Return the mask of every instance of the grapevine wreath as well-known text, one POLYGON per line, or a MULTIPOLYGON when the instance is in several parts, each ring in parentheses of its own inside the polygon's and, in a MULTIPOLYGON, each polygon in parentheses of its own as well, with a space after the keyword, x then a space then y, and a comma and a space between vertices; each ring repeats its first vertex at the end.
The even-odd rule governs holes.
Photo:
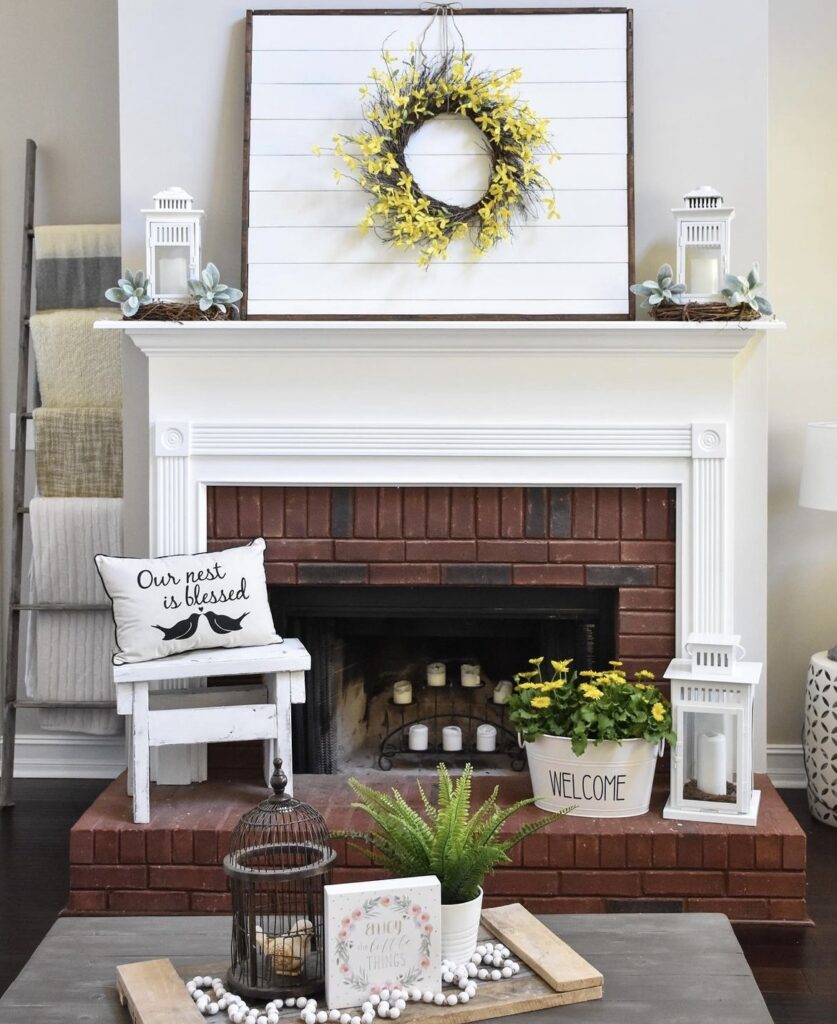
MULTIPOLYGON (((539 157, 559 158, 549 144, 548 119, 538 118, 528 103, 521 101, 511 89, 523 73, 517 68, 506 72, 474 71, 469 53, 447 54, 432 62, 413 46, 411 58, 401 62, 384 50, 384 70, 372 69, 372 86, 362 86, 364 128, 355 135, 334 135, 334 151, 344 162, 353 180, 372 198, 359 227, 365 232, 372 228, 385 241, 400 249, 417 248, 419 265, 426 266, 435 258, 446 258, 450 242, 469 237, 478 256, 509 236, 513 223, 535 215, 541 202, 550 218, 559 217, 549 182, 540 169, 539 157), (424 193, 408 168, 405 152, 411 137, 426 123, 441 114, 466 117, 481 131, 491 166, 487 191, 469 206, 459 206, 424 193)), ((335 168, 338 180, 345 173, 335 168)))

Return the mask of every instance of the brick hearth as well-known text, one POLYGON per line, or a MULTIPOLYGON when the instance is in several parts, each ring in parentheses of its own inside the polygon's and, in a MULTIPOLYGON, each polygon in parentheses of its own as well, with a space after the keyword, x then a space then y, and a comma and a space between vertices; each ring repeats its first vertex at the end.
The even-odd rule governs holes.
POLYGON ((663 488, 434 488, 221 487, 208 489, 208 538, 211 551, 260 536, 266 537, 267 578, 273 584, 476 585, 596 586, 618 588, 617 654, 630 672, 644 666, 661 675, 675 652, 675 494, 663 488))
MULTIPOLYGON (((515 853, 514 863, 498 871, 486 884, 489 903, 520 900, 535 912, 709 911, 726 913, 732 920, 797 924, 806 922, 806 836, 765 776, 756 779, 763 799, 758 828, 666 821, 659 815, 665 794, 661 786, 647 815, 626 819, 563 818, 545 831, 529 837, 515 853)), ((73 827, 70 838, 71 888, 68 910, 74 913, 204 913, 230 909, 221 863, 237 818, 266 795, 263 787, 243 781, 213 781, 189 787, 152 787, 152 824, 134 825, 123 776, 113 782, 73 827)), ((367 819, 349 807, 351 796, 345 781, 335 776, 296 776, 296 794, 321 810, 331 828, 366 827, 367 819)), ((381 877, 360 854, 339 842, 335 882, 381 877)), ((501 780, 503 803, 529 795, 528 777, 514 774, 501 780)), ((418 802, 414 775, 392 772, 375 785, 398 786, 413 804, 418 802)), ((476 780, 475 801, 498 780, 481 776, 476 780)))

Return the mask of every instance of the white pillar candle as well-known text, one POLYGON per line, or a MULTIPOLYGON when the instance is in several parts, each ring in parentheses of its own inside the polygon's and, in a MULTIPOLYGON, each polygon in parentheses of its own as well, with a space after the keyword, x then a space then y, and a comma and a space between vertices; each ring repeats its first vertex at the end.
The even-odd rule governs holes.
POLYGON ((690 293, 700 295, 715 295, 719 290, 719 272, 720 268, 718 255, 694 253, 689 262, 687 288, 690 293))
POLYGON ((726 738, 724 734, 713 732, 704 732, 699 735, 698 740, 697 775, 697 788, 704 793, 714 796, 726 796, 727 791, 726 774, 726 738))
POLYGON ((410 727, 408 735, 408 745, 410 750, 415 751, 426 751, 428 748, 428 726, 422 723, 416 723, 410 727))
POLYGON ((155 284, 157 293, 165 295, 188 295, 188 250, 182 247, 164 246, 157 250, 157 272, 155 284))
POLYGON ((461 751, 462 747, 462 732, 460 726, 450 725, 443 728, 442 740, 443 750, 450 752, 461 751))
POLYGON ((393 687, 393 702, 396 704, 410 704, 412 701, 412 686, 410 681, 406 680, 398 680, 393 687))
POLYGON ((496 744, 497 730, 493 725, 485 723, 479 726, 476 731, 476 750, 484 752, 490 752, 496 750, 496 744))
POLYGON ((476 664, 463 663, 461 666, 461 685, 464 687, 480 687, 480 666, 476 664))
POLYGON ((427 669, 427 684, 431 687, 444 687, 446 684, 446 667, 444 663, 440 662, 436 662, 428 664, 427 669))
POLYGON ((513 691, 513 683, 509 680, 500 680, 496 685, 493 692, 493 703, 501 705, 506 704, 513 691))

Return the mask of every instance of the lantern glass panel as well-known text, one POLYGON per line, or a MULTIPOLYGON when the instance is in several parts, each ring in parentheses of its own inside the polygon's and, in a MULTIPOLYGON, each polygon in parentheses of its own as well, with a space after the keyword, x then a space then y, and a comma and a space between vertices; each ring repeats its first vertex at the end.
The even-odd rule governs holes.
POLYGON ((162 246, 155 249, 155 280, 156 292, 161 295, 184 296, 188 294, 188 280, 190 251, 188 246, 162 246))
POLYGON ((683 718, 683 796, 686 801, 693 801, 735 804, 737 799, 738 717, 734 712, 685 711, 683 718))
POLYGON ((691 245, 686 248, 686 259, 685 274, 687 289, 690 294, 710 295, 719 293, 721 284, 720 280, 721 252, 720 247, 691 245))

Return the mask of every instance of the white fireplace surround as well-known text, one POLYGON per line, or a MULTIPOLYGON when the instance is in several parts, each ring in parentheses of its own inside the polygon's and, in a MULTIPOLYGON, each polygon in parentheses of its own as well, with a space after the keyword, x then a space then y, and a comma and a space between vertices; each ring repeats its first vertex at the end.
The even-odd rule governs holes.
MULTIPOLYGON (((129 340, 147 358, 148 404, 136 413, 148 427, 148 552, 155 555, 204 550, 207 541, 206 488, 225 485, 673 487, 677 489, 677 650, 692 632, 741 632, 750 660, 765 660, 766 599, 766 332, 782 328, 782 323, 712 325, 608 322, 306 322, 100 323, 103 330, 124 327, 129 340)), ((160 777, 180 782, 205 777, 205 757, 197 747, 160 768, 160 777)), ((764 685, 755 721, 755 768, 763 772, 766 758, 764 685)), ((126 466, 126 499, 144 500, 142 480, 126 466)))

